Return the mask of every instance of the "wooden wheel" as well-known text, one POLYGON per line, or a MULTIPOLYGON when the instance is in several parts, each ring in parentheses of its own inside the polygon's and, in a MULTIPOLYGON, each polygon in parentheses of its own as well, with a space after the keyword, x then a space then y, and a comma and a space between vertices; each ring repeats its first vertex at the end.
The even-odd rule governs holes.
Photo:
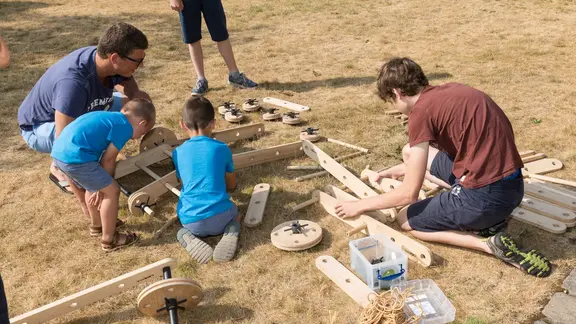
POLYGON ((318 244, 322 239, 322 228, 316 223, 306 220, 293 220, 295 221, 290 221, 280 224, 273 229, 271 235, 271 240, 273 245, 280 249, 288 251, 298 251, 310 248, 318 244), (301 227, 301 233, 294 233, 292 230, 293 226, 297 221, 301 227))
POLYGON ((320 140, 321 138, 322 137, 318 134, 308 134, 305 132, 301 132, 299 137, 301 141, 302 140, 307 140, 311 142, 316 142, 320 140))
POLYGON ((156 127, 151 130, 145 134, 141 141, 139 149, 141 153, 142 152, 160 145, 166 142, 173 141, 177 140, 175 133, 168 129, 163 127, 156 127))
POLYGON ((143 214, 143 210, 139 207, 143 204, 145 204, 149 205, 154 203, 156 199, 152 199, 147 193, 143 192, 136 192, 132 194, 131 194, 128 199, 128 207, 130 212, 134 215, 135 215, 139 216, 143 214))
POLYGON ((156 316, 160 314, 156 311, 165 306, 165 298, 173 298, 178 301, 187 300, 184 302, 178 305, 185 308, 190 308, 194 307, 202 300, 203 296, 202 288, 193 280, 182 278, 170 278, 172 279, 161 280, 145 288, 139 295, 137 301, 138 309, 144 314, 150 316, 156 316))

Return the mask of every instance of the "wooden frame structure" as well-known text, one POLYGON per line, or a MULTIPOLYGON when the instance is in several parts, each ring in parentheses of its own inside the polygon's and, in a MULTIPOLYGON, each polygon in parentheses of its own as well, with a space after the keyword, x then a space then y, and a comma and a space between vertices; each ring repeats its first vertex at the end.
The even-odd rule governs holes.
POLYGON ((101 300, 124 292, 140 284, 156 279, 162 279, 165 268, 174 269, 177 261, 171 258, 167 258, 154 263, 105 282, 81 291, 26 313, 10 319, 10 324, 29 324, 44 323, 65 314, 101 300))

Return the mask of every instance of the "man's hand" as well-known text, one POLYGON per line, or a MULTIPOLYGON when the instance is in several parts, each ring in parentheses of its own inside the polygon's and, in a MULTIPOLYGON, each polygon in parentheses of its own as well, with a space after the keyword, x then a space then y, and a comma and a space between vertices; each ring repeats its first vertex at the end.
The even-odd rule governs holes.
POLYGON ((400 164, 383 171, 379 172, 375 178, 376 179, 371 179, 372 181, 377 182, 384 178, 390 178, 396 180, 401 177, 405 176, 406 172, 406 167, 404 164, 400 164))
POLYGON ((103 196, 97 191, 92 193, 91 193, 88 199, 87 203, 93 206, 97 206, 97 208, 99 211, 103 196))
POLYGON ((184 7, 183 0, 170 0, 170 5, 172 10, 174 10, 178 12, 182 11, 184 7))
POLYGON ((335 207, 335 211, 338 217, 345 218, 349 218, 359 216, 362 212, 361 208, 359 206, 358 202, 353 201, 350 201, 346 202, 337 202, 336 206, 335 207))

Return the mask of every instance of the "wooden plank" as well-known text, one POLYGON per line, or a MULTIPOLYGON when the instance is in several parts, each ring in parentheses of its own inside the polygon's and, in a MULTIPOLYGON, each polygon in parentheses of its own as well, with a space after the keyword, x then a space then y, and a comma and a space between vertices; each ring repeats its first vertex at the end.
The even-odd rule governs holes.
POLYGON ((549 232, 556 234, 561 234, 566 232, 567 227, 564 223, 522 208, 516 208, 512 213, 512 218, 520 221, 534 226, 549 232))
POLYGON ((546 202, 530 196, 526 195, 523 199, 520 205, 521 208, 540 214, 559 221, 564 223, 571 227, 576 225, 576 213, 571 211, 546 202))
POLYGON ((522 170, 524 174, 544 174, 562 169, 563 165, 561 161, 556 159, 546 158, 537 161, 531 162, 525 164, 522 170))
POLYGON ((244 224, 248 227, 254 227, 258 225, 262 222, 267 201, 270 190, 270 185, 266 183, 260 183, 255 186, 249 204, 246 214, 244 218, 244 224))
POLYGON ((313 192, 313 197, 317 197, 320 203, 328 213, 343 222, 355 228, 364 224, 366 224, 371 235, 378 234, 384 234, 388 237, 405 251, 409 257, 424 267, 429 267, 432 263, 432 253, 428 248, 403 234, 391 228, 371 217, 367 215, 362 215, 352 218, 341 218, 336 215, 335 208, 337 200, 333 197, 326 193, 317 190, 313 192))
POLYGON ((403 114, 399 111, 394 109, 392 110, 385 110, 384 113, 386 115, 396 115, 403 114))
MULTIPOLYGON (((328 172, 345 185, 360 198, 364 198, 378 196, 378 193, 377 193, 362 181, 315 145, 309 141, 305 140, 301 142, 304 149, 304 153, 321 165, 328 172)), ((393 209, 388 210, 390 211, 381 210, 382 212, 391 214, 391 218, 395 219, 396 215, 396 211, 393 209)))
POLYGON ((536 154, 528 156, 522 158, 522 162, 525 164, 531 162, 539 160, 546 158, 546 155, 542 153, 537 153, 539 154, 536 154))
POLYGON ((571 211, 576 211, 576 200, 563 195, 560 195, 539 184, 535 183, 528 183, 524 182, 524 190, 525 194, 548 202, 571 211))
POLYGON ((529 150, 525 151, 519 152, 520 157, 522 158, 536 154, 536 151, 532 150, 529 150))
POLYGON ((136 193, 143 192, 147 193, 151 198, 150 204, 154 203, 158 198, 170 190, 166 187, 166 183, 174 187, 179 187, 180 184, 176 176, 176 171, 173 171, 154 181, 142 188, 133 193, 133 195, 136 193))
MULTIPOLYGON (((263 123, 256 123, 258 124, 253 124, 216 131, 212 132, 212 138, 214 138, 225 143, 230 143, 242 140, 261 136, 265 134, 265 127, 263 123)), ((165 143, 172 146, 178 146, 182 144, 190 138, 185 138, 167 142, 165 143)))
POLYGON ((300 141, 290 143, 257 150, 233 155, 233 161, 236 169, 244 168, 277 160, 303 155, 302 144, 303 143, 300 141))
POLYGON ((285 108, 299 112, 307 111, 311 109, 307 106, 305 106, 294 103, 280 99, 268 97, 264 97, 262 102, 277 106, 285 108))
POLYGON ((576 200, 576 191, 572 190, 556 185, 544 182, 544 181, 538 179, 532 178, 528 178, 530 179, 525 179, 525 182, 534 184, 538 184, 540 186, 548 189, 548 190, 561 195, 566 196, 573 200, 576 200))
POLYGON ((552 177, 529 173, 528 176, 530 178, 553 183, 558 184, 566 185, 567 186, 576 187, 576 182, 552 177))
POLYGON ((138 163, 139 165, 148 166, 170 158, 164 151, 172 151, 173 149, 170 145, 166 144, 162 144, 162 145, 152 148, 141 153, 137 155, 130 157, 125 160, 119 161, 116 164, 114 179, 118 179, 123 177, 127 175, 140 170, 140 169, 136 164, 138 163))
POLYGON ((367 286, 362 280, 357 277, 343 265, 331 256, 324 256, 317 257, 315 263, 317 268, 321 271, 358 304, 363 307, 367 307, 370 303, 370 296, 377 294, 367 286))
POLYGON ((176 266, 176 259, 167 258, 100 284, 81 291, 34 310, 10 319, 10 324, 29 324, 44 323, 50 320, 108 297, 122 293, 144 282, 157 278, 162 278, 164 268, 169 267, 174 270, 176 266))

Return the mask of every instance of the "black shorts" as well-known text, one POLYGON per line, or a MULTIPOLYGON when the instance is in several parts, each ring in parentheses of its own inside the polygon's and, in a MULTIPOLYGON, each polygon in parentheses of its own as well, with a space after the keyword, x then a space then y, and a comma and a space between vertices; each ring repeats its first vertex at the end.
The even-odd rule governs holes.
POLYGON ((184 43, 189 44, 194 43, 202 39, 201 32, 202 15, 203 15, 210 34, 213 41, 218 42, 227 40, 229 36, 227 30, 225 13, 222 4, 221 0, 183 0, 184 9, 179 13, 183 36, 184 43))
POLYGON ((453 186, 449 192, 442 192, 437 196, 416 202, 408 207, 407 214, 410 227, 415 230, 427 232, 433 232, 450 230, 465 231, 477 231, 485 229, 506 220, 515 208, 520 205, 524 194, 523 178, 521 172, 511 179, 504 179, 476 189, 468 189, 461 186, 452 172, 453 168, 453 159, 444 152, 439 152, 433 161, 430 170, 431 174, 453 186))

